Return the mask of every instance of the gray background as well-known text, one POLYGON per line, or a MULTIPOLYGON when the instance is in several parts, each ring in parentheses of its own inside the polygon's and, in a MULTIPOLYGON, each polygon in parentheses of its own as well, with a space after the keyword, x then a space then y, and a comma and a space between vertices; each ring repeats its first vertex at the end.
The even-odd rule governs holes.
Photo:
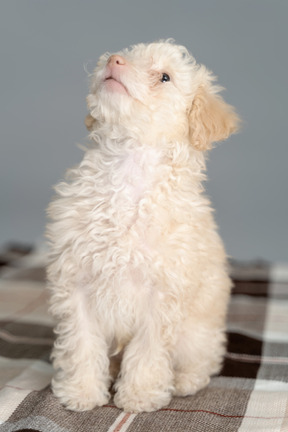
POLYGON ((98 2, 94 0, 1 0, 0 11, 1 110, 0 117, 0 245, 10 240, 37 243, 42 241, 45 227, 45 209, 53 193, 52 186, 62 178, 66 169, 80 160, 83 152, 76 145, 86 141, 86 132, 83 121, 86 114, 85 98, 88 90, 87 70, 92 71, 100 54, 106 51, 114 52, 131 44, 171 37, 188 48, 200 63, 205 63, 219 78, 219 82, 227 89, 224 95, 227 101, 236 106, 243 120, 242 132, 216 147, 210 154, 208 166, 208 192, 216 209, 215 215, 228 252, 231 256, 241 259, 262 258, 274 261, 286 261, 288 237, 287 168, 287 116, 288 84, 287 35, 288 2, 284 0, 209 0, 194 1, 146 0, 125 0, 98 2))

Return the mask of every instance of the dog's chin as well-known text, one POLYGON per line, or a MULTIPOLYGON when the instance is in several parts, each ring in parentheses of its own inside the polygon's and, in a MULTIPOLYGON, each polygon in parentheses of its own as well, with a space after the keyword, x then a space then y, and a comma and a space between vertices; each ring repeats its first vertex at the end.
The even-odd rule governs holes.
POLYGON ((128 95, 128 92, 125 86, 120 82, 112 78, 109 78, 104 81, 105 90, 111 93, 122 94, 128 95))
POLYGON ((99 122, 103 124, 107 123, 116 125, 122 123, 131 122, 131 119, 133 112, 137 112, 136 101, 126 90, 120 83, 114 80, 108 83, 105 80, 98 88, 96 93, 90 94, 87 98, 88 105, 91 115, 98 120, 98 125, 99 122))

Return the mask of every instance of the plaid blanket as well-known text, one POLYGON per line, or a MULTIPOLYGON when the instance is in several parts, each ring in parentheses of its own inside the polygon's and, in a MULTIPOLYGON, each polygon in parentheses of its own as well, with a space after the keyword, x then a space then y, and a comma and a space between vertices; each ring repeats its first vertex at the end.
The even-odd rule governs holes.
POLYGON ((228 316, 228 349, 221 374, 213 378, 209 386, 192 397, 174 398, 169 406, 153 413, 130 414, 122 412, 111 402, 105 406, 88 412, 78 413, 65 410, 51 394, 50 382, 53 371, 49 359, 53 339, 52 322, 47 313, 47 293, 45 289, 45 255, 13 247, 0 256, 1 271, 0 276, 0 432, 33 430, 45 432, 87 432, 94 431, 116 432, 133 431, 137 432, 162 431, 224 432, 288 431, 288 266, 270 265, 266 263, 231 264, 231 272, 235 283, 228 316))

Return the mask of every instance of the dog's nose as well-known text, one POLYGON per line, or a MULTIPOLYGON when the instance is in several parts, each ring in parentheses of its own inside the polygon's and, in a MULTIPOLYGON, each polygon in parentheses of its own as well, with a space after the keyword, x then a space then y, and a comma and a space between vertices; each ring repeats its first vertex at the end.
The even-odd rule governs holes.
POLYGON ((125 60, 122 56, 118 55, 111 55, 108 60, 108 64, 112 66, 124 66, 126 64, 125 60))

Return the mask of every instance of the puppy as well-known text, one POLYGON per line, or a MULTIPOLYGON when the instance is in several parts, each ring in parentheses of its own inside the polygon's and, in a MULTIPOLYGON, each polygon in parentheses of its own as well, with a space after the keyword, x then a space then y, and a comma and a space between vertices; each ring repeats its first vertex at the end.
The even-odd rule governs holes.
POLYGON ((154 411, 168 404, 173 396, 193 395, 208 384, 210 376, 219 372, 225 349, 225 318, 231 283, 227 273, 225 252, 215 226, 209 201, 203 194, 202 182, 205 178, 205 154, 213 142, 225 139, 238 128, 238 118, 231 106, 227 105, 219 95, 220 88, 213 85, 214 78, 204 66, 198 65, 186 49, 168 40, 145 45, 140 44, 113 55, 106 54, 101 57, 91 79, 91 91, 87 99, 90 113, 86 120, 91 142, 80 165, 68 172, 67 179, 55 188, 58 196, 50 205, 48 212, 52 222, 47 226, 51 248, 48 280, 51 293, 51 312, 58 322, 55 330, 57 335, 52 357, 56 373, 52 383, 53 392, 69 410, 82 411, 106 404, 110 398, 109 389, 114 381, 114 404, 128 412, 154 411))

